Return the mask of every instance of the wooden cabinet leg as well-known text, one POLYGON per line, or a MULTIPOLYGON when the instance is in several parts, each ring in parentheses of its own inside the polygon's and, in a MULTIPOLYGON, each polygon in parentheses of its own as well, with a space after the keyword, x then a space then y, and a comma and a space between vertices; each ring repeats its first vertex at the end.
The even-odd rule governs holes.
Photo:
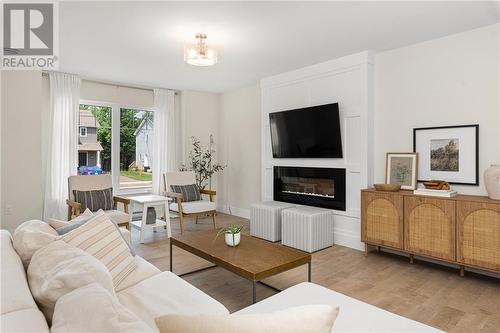
POLYGON ((412 254, 411 253, 409 257, 410 259, 410 264, 413 264, 414 262, 414 255, 412 254))
POLYGON ((378 252, 382 251, 381 250, 381 247, 380 246, 376 246, 377 253, 378 252))
POLYGON ((368 245, 369 244, 365 243, 365 251, 364 256, 367 257, 368 255, 368 245))
POLYGON ((464 277, 465 273, 465 267, 462 265, 460 265, 460 276, 463 277, 464 277))

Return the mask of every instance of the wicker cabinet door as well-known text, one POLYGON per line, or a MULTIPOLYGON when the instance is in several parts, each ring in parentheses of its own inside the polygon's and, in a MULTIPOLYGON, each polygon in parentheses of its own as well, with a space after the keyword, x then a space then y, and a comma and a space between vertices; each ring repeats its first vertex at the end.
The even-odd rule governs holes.
POLYGON ((423 197, 409 196, 404 198, 405 220, 405 249, 410 252, 447 260, 452 261, 456 261, 455 250, 455 206, 456 204, 454 200, 438 199, 423 197))
POLYGON ((458 237, 457 252, 457 259, 459 262, 498 271, 500 271, 500 204, 493 204, 469 201, 459 201, 457 204, 457 233, 458 237))
POLYGON ((376 192, 362 192, 362 241, 371 244, 386 246, 398 249, 403 249, 403 199, 402 195, 398 193, 376 192))

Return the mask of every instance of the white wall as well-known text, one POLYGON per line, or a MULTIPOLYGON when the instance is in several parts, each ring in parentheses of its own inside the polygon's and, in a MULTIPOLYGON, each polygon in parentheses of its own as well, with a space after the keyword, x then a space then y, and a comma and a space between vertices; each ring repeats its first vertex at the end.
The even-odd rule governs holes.
POLYGON ((226 169, 212 180, 212 189, 217 190, 217 204, 220 211, 226 212, 245 217, 249 217, 249 208, 252 203, 260 201, 260 116, 260 89, 258 84, 222 94, 194 91, 181 91, 182 144, 182 160, 185 164, 192 149, 191 136, 195 136, 200 139, 203 146, 208 146, 210 134, 214 135, 216 153, 214 160, 227 165, 226 169))
MULTIPOLYGON (((181 92, 181 96, 180 100, 181 106, 181 146, 182 156, 181 160, 185 165, 188 160, 189 153, 192 149, 192 145, 191 136, 199 138, 203 146, 207 147, 209 143, 211 134, 214 136, 216 153, 214 157, 217 162, 218 158, 218 144, 220 143, 219 130, 220 95, 208 92, 190 91, 186 90, 181 92)), ((212 178, 212 189, 217 191, 217 177, 212 178)), ((221 199, 217 197, 217 202, 221 199)))
POLYGON ((132 88, 120 86, 112 84, 100 83, 92 81, 83 80, 80 93, 81 99, 86 100, 105 102, 112 103, 117 103, 127 107, 138 107, 136 108, 145 107, 153 107, 154 101, 153 91, 149 89, 132 88))
POLYGON ((483 172, 491 163, 500 163, 500 144, 499 73, 499 24, 497 24, 377 54, 375 60, 375 141, 374 150, 375 182, 383 182, 385 169, 385 152, 412 151, 412 131, 414 127, 429 127, 451 125, 480 124, 480 158, 479 175, 480 186, 455 186, 461 193, 472 194, 486 194, 483 182, 483 172))
POLYGON ((1 76, 1 140, 2 144, 1 157, 1 182, 2 214, 0 222, 0 227, 12 231, 25 220, 40 218, 42 213, 43 205, 42 160, 41 145, 42 133, 41 124, 42 118, 41 114, 42 102, 42 80, 40 71, 2 71, 1 76))
POLYGON ((261 106, 260 89, 259 84, 221 94, 221 110, 219 123, 221 136, 219 147, 220 161, 228 166, 219 177, 218 186, 220 195, 219 208, 222 211, 249 218, 249 209, 251 204, 260 201, 260 183, 261 151, 260 147, 261 133, 260 128, 261 106))

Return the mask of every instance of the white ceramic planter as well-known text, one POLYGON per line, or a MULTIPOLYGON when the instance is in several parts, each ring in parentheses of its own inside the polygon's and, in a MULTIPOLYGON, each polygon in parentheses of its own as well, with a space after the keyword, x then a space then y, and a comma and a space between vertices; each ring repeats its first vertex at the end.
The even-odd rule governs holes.
POLYGON ((484 176, 485 186, 488 193, 490 199, 499 200, 500 200, 500 165, 497 164, 495 165, 496 164, 492 165, 485 171, 484 176))
POLYGON ((241 237, 241 233, 234 234, 228 233, 226 233, 225 236, 225 243, 230 246, 236 246, 240 243, 241 237))

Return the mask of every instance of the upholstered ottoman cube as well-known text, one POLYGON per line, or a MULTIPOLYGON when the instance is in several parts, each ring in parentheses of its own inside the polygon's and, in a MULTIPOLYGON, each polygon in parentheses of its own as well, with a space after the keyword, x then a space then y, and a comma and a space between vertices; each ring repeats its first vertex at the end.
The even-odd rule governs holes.
POLYGON ((263 202, 252 205, 250 215, 250 234, 253 236, 274 242, 281 240, 281 212, 285 209, 295 207, 295 204, 273 201, 263 202))
POLYGON ((302 206, 298 206, 293 208, 287 209, 282 211, 282 244, 311 253, 333 245, 333 213, 331 210, 313 207, 302 206))

